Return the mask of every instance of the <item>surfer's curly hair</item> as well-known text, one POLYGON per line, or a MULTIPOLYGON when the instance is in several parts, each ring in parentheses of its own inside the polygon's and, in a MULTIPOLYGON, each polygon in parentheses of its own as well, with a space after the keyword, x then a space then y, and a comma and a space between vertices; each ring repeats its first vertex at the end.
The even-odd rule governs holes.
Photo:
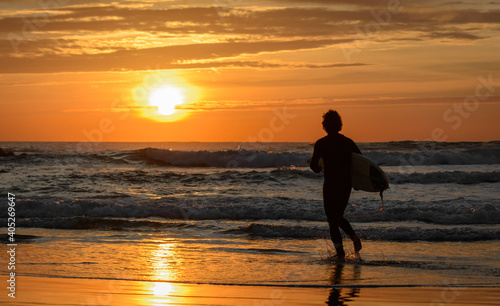
POLYGON ((322 121, 323 129, 329 134, 338 133, 342 128, 342 120, 338 112, 330 109, 325 113, 323 115, 323 123, 322 121))

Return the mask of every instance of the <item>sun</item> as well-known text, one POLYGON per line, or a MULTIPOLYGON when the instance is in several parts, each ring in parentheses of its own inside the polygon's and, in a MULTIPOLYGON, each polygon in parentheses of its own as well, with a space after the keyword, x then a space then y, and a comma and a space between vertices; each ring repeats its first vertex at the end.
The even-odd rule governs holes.
POLYGON ((176 106, 185 103, 185 97, 182 89, 177 87, 171 86, 165 86, 163 87, 157 88, 151 91, 149 97, 149 105, 156 107, 159 113, 164 116, 168 116, 173 115, 176 111, 176 106))
POLYGON ((144 82, 131 90, 131 97, 134 104, 132 108, 136 111, 135 113, 138 117, 159 122, 174 122, 185 119, 191 112, 196 111, 193 107, 196 103, 200 95, 198 88, 188 83, 185 79, 175 75, 171 72, 159 71, 147 73, 144 77, 144 82))

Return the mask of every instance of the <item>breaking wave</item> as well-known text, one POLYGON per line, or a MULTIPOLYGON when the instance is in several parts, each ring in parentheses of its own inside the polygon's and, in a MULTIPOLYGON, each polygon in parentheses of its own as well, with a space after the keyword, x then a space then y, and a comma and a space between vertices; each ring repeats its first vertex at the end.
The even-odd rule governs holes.
MULTIPOLYGON (((388 228, 374 227, 357 228, 356 231, 360 238, 370 240, 401 241, 463 241, 496 240, 500 238, 500 229, 496 227, 475 228, 465 227, 455 227, 424 229, 420 227, 402 226, 397 226, 388 228)), ((240 233, 249 235, 251 237, 275 238, 312 239, 323 238, 328 239, 328 230, 327 226, 319 227, 270 225, 264 224, 253 223, 246 226, 233 230, 228 230, 227 233, 240 233)))
POLYGON ((306 160, 310 157, 310 153, 271 152, 250 150, 243 149, 239 150, 211 151, 175 151, 169 150, 148 148, 141 152, 148 160, 153 161, 161 162, 167 165, 185 167, 210 167, 233 168, 261 168, 291 166, 307 166, 306 160))
MULTIPOLYGON (((211 151, 179 151, 160 149, 148 148, 137 152, 149 161, 156 162, 160 162, 166 165, 182 167, 211 167, 234 168, 260 168, 292 166, 303 167, 308 166, 306 161, 312 153, 274 152, 247 150, 243 149, 239 150, 211 151)), ((477 149, 457 152, 451 151, 421 152, 413 152, 409 153, 399 152, 385 152, 369 151, 364 153, 367 157, 376 163, 385 166, 400 166, 402 167, 424 165, 457 165, 480 164, 500 164, 500 149, 477 149)))
MULTIPOLYGON (((16 216, 28 226, 40 224, 33 220, 56 220, 53 218, 124 218, 132 220, 143 218, 161 218, 167 220, 286 220, 325 221, 322 200, 310 200, 275 197, 204 197, 202 198, 186 198, 181 200, 172 198, 143 200, 143 203, 136 203, 137 199, 124 198, 104 199, 95 198, 62 200, 50 198, 18 199, 16 205, 16 216)), ((483 201, 458 198, 449 200, 417 201, 386 200, 385 207, 382 213, 375 217, 366 217, 350 218, 356 222, 366 223, 381 222, 398 222, 415 221, 431 224, 452 225, 497 224, 500 219, 500 201, 495 200, 483 201)), ((347 208, 346 215, 361 215, 378 211, 380 207, 380 200, 374 200, 361 199, 347 208)), ((7 211, 6 204, 1 204, 0 208, 3 212, 7 211)), ((58 223, 48 226, 58 228, 58 223)), ((1 217, 6 218, 6 214, 2 213, 1 217)), ((67 221, 72 219, 63 219, 67 221)))

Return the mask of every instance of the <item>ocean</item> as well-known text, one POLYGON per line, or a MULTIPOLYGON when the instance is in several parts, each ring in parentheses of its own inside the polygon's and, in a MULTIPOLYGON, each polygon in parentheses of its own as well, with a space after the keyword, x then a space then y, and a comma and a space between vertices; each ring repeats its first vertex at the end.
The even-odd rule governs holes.
MULTIPOLYGON (((15 156, 0 157, 0 176, 3 194, 0 204, 3 243, 7 243, 8 192, 14 197, 15 212, 16 274, 26 276, 180 282, 178 283, 266 286, 335 287, 357 288, 371 286, 499 286, 500 279, 500 141, 443 143, 403 141, 358 144, 363 154, 381 166, 388 176, 391 189, 384 191, 384 207, 380 215, 365 217, 354 216, 376 214, 382 205, 379 194, 353 190, 346 214, 364 243, 360 255, 354 254, 352 243, 344 236, 347 259, 343 264, 335 262, 322 202, 322 175, 313 173, 305 162, 312 155, 313 145, 308 143, 84 143, 2 142, 0 148, 14 152, 15 156)), ((2 257, 0 274, 7 275, 7 257, 2 257)))

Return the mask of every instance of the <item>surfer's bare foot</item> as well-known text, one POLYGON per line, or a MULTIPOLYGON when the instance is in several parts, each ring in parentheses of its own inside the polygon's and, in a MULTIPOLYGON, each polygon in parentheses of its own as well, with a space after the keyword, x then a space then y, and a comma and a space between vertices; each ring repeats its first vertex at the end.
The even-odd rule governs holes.
POLYGON ((346 261, 345 258, 345 256, 342 256, 336 255, 333 257, 333 261, 338 263, 342 263, 346 261))
POLYGON ((352 239, 353 241, 354 246, 354 250, 357 254, 362 248, 361 240, 357 237, 356 237, 352 239))
POLYGON ((342 249, 336 249, 336 255, 334 257, 335 260, 340 261, 345 261, 345 252, 342 247, 342 249))

